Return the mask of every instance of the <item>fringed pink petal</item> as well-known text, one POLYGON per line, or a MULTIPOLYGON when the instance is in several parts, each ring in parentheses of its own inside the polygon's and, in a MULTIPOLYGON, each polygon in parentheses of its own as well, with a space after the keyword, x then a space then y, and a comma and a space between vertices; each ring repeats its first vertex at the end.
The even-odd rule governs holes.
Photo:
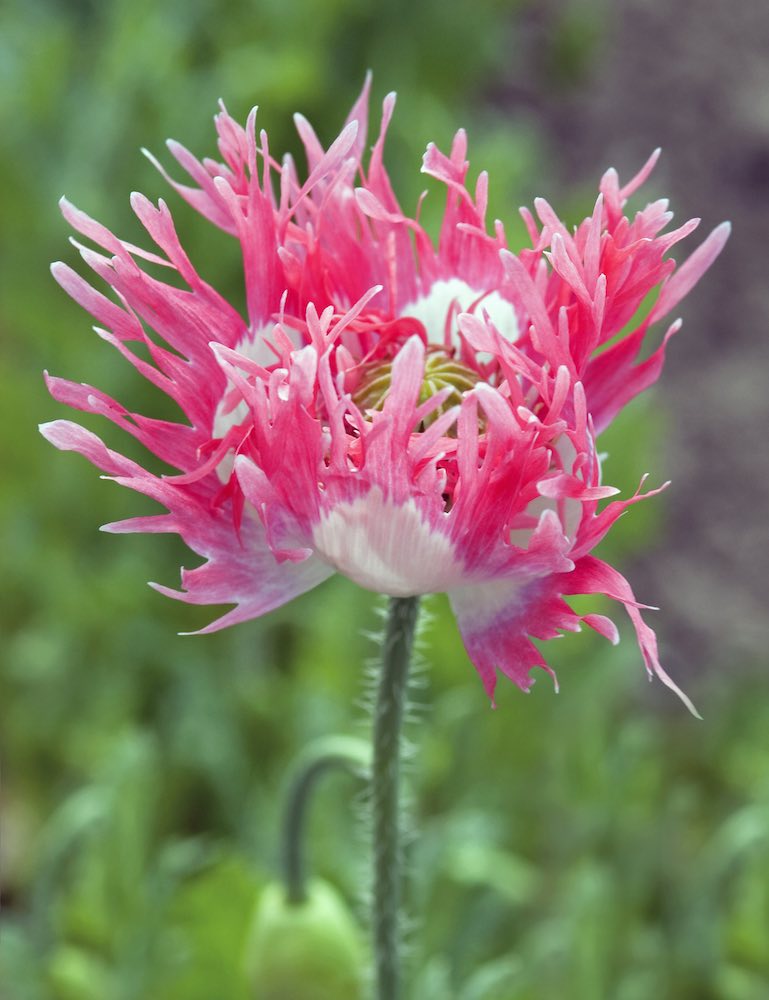
POLYGON ((731 232, 731 225, 726 222, 717 226, 700 246, 664 285, 650 317, 651 321, 665 316, 683 299, 715 261, 721 252, 731 232))
POLYGON ((587 517, 583 517, 580 524, 579 532, 575 540, 573 551, 576 558, 587 553, 599 543, 619 517, 621 517, 629 507, 640 501, 657 495, 663 491, 670 485, 668 481, 655 489, 642 493, 641 490, 648 476, 644 476, 635 494, 625 500, 614 501, 606 506, 600 513, 595 513, 594 504, 586 511, 587 517))
POLYGON ((194 187, 176 182, 156 157, 148 150, 144 149, 143 153, 170 186, 197 212, 218 228, 235 236, 235 225, 215 186, 212 176, 186 148, 173 140, 169 140, 167 145, 171 154, 199 186, 194 187))
POLYGON ((691 701, 680 689, 663 669, 659 661, 656 637, 652 629, 646 625, 641 616, 638 604, 627 580, 616 570, 606 563, 591 556, 586 556, 578 562, 574 572, 563 578, 563 594, 585 594, 596 593, 604 595, 623 604, 634 627, 641 652, 650 678, 656 676, 668 687, 675 692, 692 714, 699 718, 699 714, 691 701))
POLYGON ((57 420, 39 425, 39 430, 44 437, 59 450, 68 451, 75 451, 81 454, 103 471, 112 476, 131 476, 144 473, 138 465, 121 455, 108 449, 98 437, 84 428, 67 420, 57 420))
POLYGON ((266 541, 263 528, 254 517, 245 518, 236 533, 229 514, 211 506, 210 502, 191 491, 153 477, 138 466, 107 448, 95 435, 67 421, 58 421, 41 426, 41 433, 59 449, 77 451, 122 484, 145 494, 168 507, 168 514, 153 517, 150 521, 135 519, 105 526, 106 530, 117 532, 145 530, 179 533, 191 549, 207 561, 199 568, 182 571, 182 591, 177 591, 153 583, 156 590, 191 604, 235 604, 236 608, 200 631, 208 632, 262 615, 314 587, 333 574, 333 569, 313 556, 299 563, 276 561, 266 541))
POLYGON ((577 615, 563 600, 561 595, 586 594, 602 594, 624 605, 633 624, 648 673, 657 677, 677 694, 693 714, 698 715, 692 703, 660 666, 654 632, 643 622, 638 605, 626 580, 615 570, 593 557, 583 557, 571 572, 530 580, 513 577, 457 588, 448 594, 468 653, 480 675, 489 696, 493 699, 498 669, 527 692, 532 682, 529 671, 538 666, 553 674, 531 639, 550 640, 563 631, 578 631, 582 621, 614 643, 618 640, 617 630, 610 620, 600 615, 577 615))
POLYGON ((196 462, 199 449, 208 438, 192 427, 148 418, 127 411, 112 398, 91 386, 53 377, 46 374, 46 384, 54 399, 77 410, 98 414, 105 417, 129 433, 165 462, 176 468, 187 468, 196 462))
POLYGON ((345 122, 345 126, 354 121, 358 123, 358 129, 355 142, 350 152, 359 165, 365 153, 368 130, 368 113, 372 80, 373 76, 369 69, 366 74, 361 92, 350 111, 345 122))
POLYGON ((626 184, 620 190, 618 195, 623 205, 646 181, 651 174, 658 160, 661 153, 661 148, 657 147, 652 153, 649 158, 637 174, 626 184))
POLYGON ((493 701, 498 670, 508 677, 524 691, 528 691, 533 682, 530 672, 537 666, 555 678, 555 674, 531 639, 550 640, 565 631, 579 631, 581 618, 562 599, 558 591, 559 576, 530 580, 513 577, 468 585, 449 592, 449 598, 468 654, 480 676, 487 694, 493 701))
POLYGON ((531 336, 534 347, 548 360, 552 367, 556 368, 563 364, 573 372, 573 363, 571 357, 565 355, 544 302, 536 287, 535 283, 528 271, 517 257, 508 251, 502 250, 500 254, 505 273, 531 324, 531 336))
POLYGON ((190 604, 210 605, 217 604, 235 604, 235 608, 201 629, 196 634, 205 634, 264 615, 323 582, 335 573, 333 568, 312 556, 301 562, 277 561, 266 543, 263 530, 253 519, 245 519, 240 526, 241 546, 234 545, 232 526, 223 518, 216 522, 212 517, 207 530, 196 551, 207 560, 202 566, 192 570, 182 569, 182 589, 178 591, 155 583, 151 584, 158 592, 190 604))
POLYGON ((583 381, 590 399, 590 406, 595 424, 596 433, 600 434, 612 421, 625 405, 659 379, 664 363, 667 344, 671 337, 681 329, 681 321, 676 321, 668 329, 659 348, 640 364, 633 363, 643 345, 647 329, 646 324, 617 342, 590 360, 584 374, 583 381))

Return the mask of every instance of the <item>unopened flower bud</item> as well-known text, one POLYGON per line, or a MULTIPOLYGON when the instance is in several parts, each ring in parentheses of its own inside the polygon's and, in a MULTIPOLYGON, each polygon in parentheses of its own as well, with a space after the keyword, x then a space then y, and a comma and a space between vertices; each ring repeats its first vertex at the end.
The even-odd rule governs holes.
POLYGON ((257 905, 246 957, 252 996, 257 1000, 363 1000, 366 960, 361 933, 345 903, 335 889, 327 883, 315 880, 309 883, 306 900, 300 903, 288 903, 283 885, 274 883, 265 888, 257 905))

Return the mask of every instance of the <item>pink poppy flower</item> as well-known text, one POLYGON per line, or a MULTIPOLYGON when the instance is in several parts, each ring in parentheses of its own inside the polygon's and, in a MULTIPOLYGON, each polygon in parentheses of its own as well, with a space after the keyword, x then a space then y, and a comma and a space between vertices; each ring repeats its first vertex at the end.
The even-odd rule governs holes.
POLYGON ((296 118, 309 165, 303 183, 289 157, 277 164, 252 112, 244 129, 222 109, 215 119, 222 161, 200 160, 174 142, 168 147, 193 184, 170 183, 195 210, 240 241, 248 316, 243 317, 200 277, 178 240, 169 209, 134 194, 133 209, 161 253, 139 250, 64 201, 63 213, 74 228, 103 251, 80 247, 84 261, 115 293, 109 299, 63 263, 52 269, 63 288, 98 320, 97 332, 180 407, 187 420, 178 424, 135 414, 93 387, 48 377, 53 397, 75 408, 104 415, 134 436, 176 472, 159 477, 109 449, 93 433, 65 420, 43 425, 43 434, 60 449, 79 451, 115 480, 157 500, 168 512, 104 526, 111 532, 177 532, 205 562, 182 573, 182 591, 152 584, 161 592, 194 604, 233 604, 234 608, 201 631, 206 632, 263 615, 339 572, 369 589, 398 597, 446 591, 471 658, 491 698, 499 670, 527 691, 535 665, 550 670, 532 639, 546 640, 584 623, 616 643, 617 628, 602 614, 578 615, 563 598, 578 594, 603 594, 626 606, 648 671, 676 689, 659 664, 656 641, 625 578, 591 552, 625 508, 657 490, 601 505, 618 490, 602 484, 596 437, 626 403, 658 378, 675 321, 650 357, 636 360, 650 326, 667 316, 717 257, 729 232, 720 225, 678 269, 666 253, 697 226, 697 219, 667 234, 667 202, 655 202, 628 219, 624 203, 649 175, 657 155, 623 188, 612 170, 603 175, 593 214, 570 233, 545 201, 535 202, 539 223, 524 210, 533 246, 516 254, 508 250, 502 223, 486 228, 486 173, 468 190, 465 133, 458 131, 449 156, 429 145, 421 169, 446 185, 446 205, 437 247, 416 219, 401 211, 383 165, 383 148, 395 96, 385 99, 381 127, 367 164, 364 160, 369 82, 337 139, 326 151, 304 118, 296 118), (656 288, 660 292, 650 313, 634 324, 640 304, 656 288), (170 270, 166 284, 145 263, 170 270))

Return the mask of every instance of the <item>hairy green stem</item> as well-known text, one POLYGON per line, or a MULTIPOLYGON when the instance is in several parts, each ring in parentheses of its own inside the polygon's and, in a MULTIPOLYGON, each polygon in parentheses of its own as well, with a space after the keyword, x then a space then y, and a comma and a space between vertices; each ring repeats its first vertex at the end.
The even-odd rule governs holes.
POLYGON ((370 765, 370 750, 367 744, 355 737, 333 736, 316 741, 303 752, 295 764, 289 784, 283 820, 282 855, 282 867, 287 901, 292 904, 300 904, 306 901, 306 879, 304 849, 309 808, 313 792, 319 778, 329 770, 341 768, 356 774, 368 777, 370 765))
POLYGON ((401 851, 399 813, 400 795, 401 733, 408 682, 408 675, 419 605, 419 597, 390 599, 374 715, 371 784, 374 881, 372 922, 377 1000, 399 1000, 401 993, 398 920, 401 892, 401 851))

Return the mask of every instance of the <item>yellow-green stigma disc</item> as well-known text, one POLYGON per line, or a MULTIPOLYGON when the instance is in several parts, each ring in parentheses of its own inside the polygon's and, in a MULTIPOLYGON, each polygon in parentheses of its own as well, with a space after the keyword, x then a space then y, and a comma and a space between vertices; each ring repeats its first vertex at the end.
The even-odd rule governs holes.
MULTIPOLYGON (((443 403, 426 418, 425 425, 429 425, 443 412, 460 403, 463 393, 473 388, 481 378, 477 373, 442 350, 432 350, 426 357, 424 373, 417 404, 422 404, 442 390, 448 388, 450 391, 443 403)), ((362 381, 353 396, 354 403, 362 410, 378 410, 382 408, 391 386, 392 374, 392 362, 374 363, 364 374, 362 381)))

